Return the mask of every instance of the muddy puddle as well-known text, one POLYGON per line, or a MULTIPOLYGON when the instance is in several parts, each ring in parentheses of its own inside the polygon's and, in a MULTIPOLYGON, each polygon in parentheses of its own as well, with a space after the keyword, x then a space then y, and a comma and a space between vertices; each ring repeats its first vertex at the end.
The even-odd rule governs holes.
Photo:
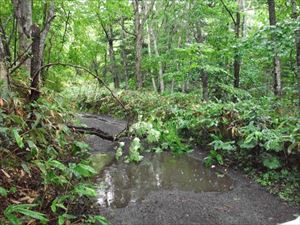
POLYGON ((128 164, 121 162, 116 163, 104 169, 96 182, 98 195, 97 198, 98 203, 103 207, 121 208, 125 207, 130 203, 142 201, 149 192, 161 190, 175 190, 191 192, 225 192, 231 190, 233 187, 233 182, 228 176, 218 173, 214 170, 209 169, 204 167, 200 161, 187 155, 181 155, 177 156, 167 153, 163 153, 159 154, 153 154, 146 156, 142 162, 138 164, 128 164))

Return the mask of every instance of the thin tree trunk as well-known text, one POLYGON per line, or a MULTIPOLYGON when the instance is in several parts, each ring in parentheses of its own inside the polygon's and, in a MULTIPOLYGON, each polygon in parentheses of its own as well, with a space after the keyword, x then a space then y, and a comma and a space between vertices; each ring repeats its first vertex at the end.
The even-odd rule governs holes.
MULTIPOLYGON (((4 28, 0 17, 0 37, 2 44, 2 48, 6 57, 6 61, 11 62, 11 56, 8 37, 7 38, 6 32, 4 28)), ((14 27, 12 31, 13 33, 14 31, 14 27)))
MULTIPOLYGON (((278 53, 276 49, 274 49, 273 52, 274 52, 273 65, 273 86, 274 94, 277 96, 281 96, 282 92, 281 77, 281 72, 280 59, 278 53)), ((269 21, 271 26, 276 26, 276 16, 275 1, 273 0, 268 0, 268 1, 269 21)))
POLYGON ((208 101, 208 97, 209 99, 208 94, 208 75, 206 71, 203 71, 202 74, 202 85, 203 91, 202 89, 203 93, 202 91, 203 95, 203 99, 204 101, 208 101))
MULTIPOLYGON (((239 49, 237 49, 235 50, 234 61, 234 87, 238 88, 240 85, 240 72, 241 62, 241 58, 239 54, 239 49)), ((236 13, 235 28, 235 34, 236 40, 239 40, 240 36, 241 24, 241 11, 243 2, 242 0, 238 0, 238 9, 236 13)))
POLYGON ((8 72, 6 64, 6 57, 4 47, 2 43, 2 40, 0 36, 0 89, 0 95, 4 97, 6 97, 8 93, 9 82, 8 81, 8 72))
MULTIPOLYGON (((152 57, 151 42, 151 32, 150 25, 147 23, 148 43, 148 55, 150 59, 152 57)), ((153 88, 154 92, 157 92, 157 87, 155 79, 153 76, 153 70, 151 66, 150 70, 150 74, 153 88)))
POLYGON ((107 26, 104 24, 102 20, 100 20, 101 25, 106 37, 107 43, 108 41, 108 46, 109 64, 109 69, 113 79, 115 89, 120 87, 120 81, 118 73, 116 69, 115 57, 114 48, 114 37, 112 25, 110 24, 107 26))
POLYGON ((120 82, 118 74, 116 70, 115 58, 114 51, 113 40, 111 39, 108 40, 109 46, 109 50, 110 66, 110 71, 112 75, 114 82, 114 86, 115 88, 119 88, 120 86, 120 82))
POLYGON ((142 88, 143 84, 141 69, 142 52, 143 34, 142 36, 143 28, 141 22, 140 7, 139 0, 135 0, 133 1, 135 14, 134 15, 135 37, 136 38, 135 43, 135 71, 137 82, 137 87, 138 89, 142 88))
MULTIPOLYGON (((300 109, 300 27, 299 25, 295 32, 295 36, 296 52, 296 69, 298 84, 298 105, 300 109)), ((298 18, 297 8, 297 4, 296 0, 291 0, 292 6, 292 18, 295 20, 299 19, 298 18)))
POLYGON ((150 14, 153 8, 155 1, 156 0, 153 0, 149 1, 149 5, 144 2, 144 1, 137 0, 133 0, 134 16, 135 37, 135 71, 137 82, 137 89, 141 89, 143 85, 143 79, 141 67, 142 57, 143 32, 144 25, 150 14))
POLYGON ((163 93, 165 88, 163 77, 163 68, 161 60, 159 58, 160 56, 157 43, 157 38, 153 30, 152 31, 150 27, 150 31, 152 35, 153 39, 153 43, 156 57, 157 57, 159 61, 158 62, 159 70, 158 79, 160 87, 160 93, 163 93))
POLYGON ((32 42, 33 40, 32 48, 31 53, 32 51, 31 68, 31 85, 30 102, 35 101, 39 98, 40 94, 41 78, 41 74, 40 69, 42 61, 42 56, 40 55, 41 51, 40 49, 41 45, 40 44, 41 40, 40 31, 39 27, 37 25, 33 25, 32 28, 32 42))
MULTIPOLYGON (((202 89, 202 97, 204 101, 208 101, 209 96, 208 95, 208 73, 204 70, 202 70, 201 73, 202 89)), ((196 39, 197 43, 202 43, 204 42, 204 38, 202 34, 201 28, 198 25, 197 30, 197 34, 196 39)))
POLYGON ((107 79, 107 73, 108 69, 106 68, 108 68, 107 63, 108 65, 107 60, 107 52, 106 50, 104 56, 104 60, 103 75, 103 80, 106 81, 107 79))
POLYGON ((171 93, 173 94, 174 93, 175 81, 173 78, 171 81, 171 93))
POLYGON ((245 0, 240 0, 239 7, 240 11, 243 13, 242 18, 241 27, 242 33, 242 37, 246 37, 247 35, 247 18, 245 12, 245 0))
MULTIPOLYGON (((23 57, 26 57, 27 54, 30 54, 29 47, 31 43, 30 36, 31 38, 31 34, 30 30, 32 25, 32 0, 12 0, 12 1, 14 8, 15 14, 17 21, 18 25, 19 43, 19 49, 18 54, 23 57)), ((30 58, 28 58, 24 63, 25 67, 29 72, 30 70, 30 58)), ((22 61, 22 59, 19 60, 22 61)))
MULTIPOLYGON (((125 89, 128 89, 129 76, 128 65, 126 53, 125 44, 126 34, 124 30, 122 28, 121 33, 122 42, 121 51, 122 62, 123 66, 125 75, 125 89)), ((124 27, 124 20, 122 17, 122 27, 124 27)))
POLYGON ((298 28, 298 30, 296 32, 296 54, 297 70, 298 86, 298 93, 299 100, 298 104, 300 109, 300 28, 298 28))
POLYGON ((138 89, 142 88, 143 84, 142 74, 141 69, 142 51, 142 45, 143 39, 142 34, 140 29, 140 25, 138 25, 136 37, 136 51, 135 62, 136 62, 135 66, 135 70, 137 82, 137 87, 138 89))

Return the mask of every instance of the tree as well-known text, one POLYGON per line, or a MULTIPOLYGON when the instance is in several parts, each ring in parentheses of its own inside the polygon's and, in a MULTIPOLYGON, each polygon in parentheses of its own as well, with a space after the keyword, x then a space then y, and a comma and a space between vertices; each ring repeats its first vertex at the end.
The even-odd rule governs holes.
POLYGON ((138 89, 142 88, 143 84, 143 78, 141 69, 142 55, 143 35, 144 26, 149 16, 152 11, 155 0, 151 0, 148 4, 143 0, 142 1, 138 0, 133 0, 134 17, 135 43, 135 71, 137 82, 137 87, 138 89))
POLYGON ((0 87, 1 89, 0 94, 5 97, 7 97, 6 96, 8 92, 9 81, 7 65, 6 61, 6 57, 4 48, 2 43, 2 39, 0 35, 0 87))
POLYGON ((31 41, 31 26, 33 25, 32 18, 32 0, 12 0, 13 5, 14 7, 14 11, 18 27, 19 43, 19 48, 18 53, 20 57, 20 60, 23 61, 23 57, 27 59, 24 61, 24 65, 28 72, 30 71, 30 58, 26 56, 31 55, 31 47, 30 49, 31 41))
MULTIPOLYGON (((225 1, 221 0, 221 2, 225 9, 227 11, 231 18, 234 25, 234 29, 236 41, 238 41, 240 37, 241 33, 241 10, 243 10, 244 4, 244 0, 237 0, 237 4, 238 6, 236 12, 236 18, 231 11, 224 2, 225 1)), ((235 46, 234 59, 233 67, 234 75, 234 87, 238 88, 240 85, 240 76, 241 58, 239 53, 239 49, 236 47, 235 46)))
POLYGON ((114 48, 114 39, 113 26, 110 24, 107 26, 104 25, 102 21, 101 20, 101 25, 105 33, 106 38, 108 43, 109 49, 110 68, 110 71, 113 77, 115 89, 120 87, 120 80, 116 66, 114 48))
POLYGON ((19 41, 19 54, 21 54, 20 61, 24 63, 25 67, 30 74, 31 78, 31 83, 30 87, 31 91, 29 98, 30 101, 34 101, 38 99, 40 95, 40 89, 42 80, 41 77, 41 69, 46 41, 47 35, 50 29, 50 25, 54 17, 54 0, 51 0, 49 5, 47 1, 44 5, 44 18, 42 30, 36 23, 33 23, 32 6, 32 0, 14 0, 12 1, 14 8, 15 16, 16 16, 18 25, 19 41), (31 58, 27 57, 27 52, 32 54, 31 58), (22 57, 26 57, 24 61, 22 57))
MULTIPOLYGON (((274 53, 273 62, 273 86, 274 94, 277 96, 281 96, 282 94, 281 74, 280 58, 276 49, 273 49, 273 55, 274 53)), ((270 26, 276 26, 277 21, 276 20, 276 14, 275 1, 273 0, 268 0, 268 4, 269 20, 270 26)), ((274 38, 275 39, 273 35, 273 40, 274 41, 275 41, 274 38)))
MULTIPOLYGON (((300 108, 300 26, 297 27, 295 31, 295 36, 296 54, 296 70, 298 82, 298 105, 300 108)), ((292 6, 292 17, 295 21, 298 19, 297 4, 296 0, 291 0, 292 6)))

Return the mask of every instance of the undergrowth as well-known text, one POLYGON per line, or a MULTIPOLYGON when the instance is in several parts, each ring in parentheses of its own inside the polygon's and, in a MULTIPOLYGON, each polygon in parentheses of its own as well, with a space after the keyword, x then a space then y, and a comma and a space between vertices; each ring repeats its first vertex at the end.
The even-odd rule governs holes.
POLYGON ((109 224, 95 209, 91 208, 91 197, 95 197, 96 193, 89 179, 96 173, 89 165, 88 156, 88 147, 85 143, 80 141, 81 137, 68 128, 66 124, 70 122, 72 117, 61 101, 49 96, 41 99, 34 103, 25 103, 26 101, 17 97, 12 97, 5 101, 0 98, 0 159, 0 224, 60 224, 109 224))
MULTIPOLYGON (((137 123, 133 126, 139 126, 140 131, 147 130, 149 125, 158 132, 157 139, 160 144, 159 149, 170 149, 174 152, 184 152, 190 149, 189 144, 195 144, 209 150, 204 162, 207 166, 215 163, 240 167, 262 185, 267 186, 270 191, 277 194, 283 199, 300 203, 300 123, 299 112, 294 107, 289 106, 290 102, 284 99, 279 100, 271 96, 253 98, 248 92, 221 85, 220 91, 226 92, 223 98, 207 102, 200 101, 200 96, 196 93, 185 94, 179 93, 160 95, 152 92, 120 91, 116 94, 134 116, 137 123), (144 119, 138 120, 139 116, 144 119)), ((76 98, 79 108, 98 113, 114 115, 118 117, 124 116, 123 110, 107 91, 101 89, 95 94, 88 94, 83 91, 79 94, 68 95, 76 98)), ((147 133, 139 136, 147 137, 147 133)))

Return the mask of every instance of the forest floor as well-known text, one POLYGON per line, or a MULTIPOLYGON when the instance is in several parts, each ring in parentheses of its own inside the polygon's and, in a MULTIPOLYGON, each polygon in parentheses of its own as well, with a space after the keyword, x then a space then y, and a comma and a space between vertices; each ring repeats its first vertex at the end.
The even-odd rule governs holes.
MULTIPOLYGON (((102 215, 106 217, 112 225, 243 225, 273 225, 294 219, 294 215, 300 213, 300 207, 293 204, 284 202, 277 197, 267 192, 268 191, 248 178, 241 172, 233 169, 220 167, 215 169, 223 172, 226 171, 226 177, 232 180, 233 186, 230 190, 222 191, 206 191, 200 192, 188 191, 184 191, 175 188, 170 190, 160 189, 147 193, 144 197, 142 201, 130 202, 122 208, 110 206, 105 207, 100 210, 102 215)), ((90 128, 99 128, 114 136, 121 132, 126 126, 126 122, 117 120, 104 116, 98 116, 87 114, 82 114, 79 119, 90 128)), ((104 152, 102 153, 112 152, 117 143, 104 140, 96 136, 92 135, 87 140, 94 153, 104 152)), ((191 153, 193 158, 197 158, 200 164, 206 152, 196 149, 191 153)))

